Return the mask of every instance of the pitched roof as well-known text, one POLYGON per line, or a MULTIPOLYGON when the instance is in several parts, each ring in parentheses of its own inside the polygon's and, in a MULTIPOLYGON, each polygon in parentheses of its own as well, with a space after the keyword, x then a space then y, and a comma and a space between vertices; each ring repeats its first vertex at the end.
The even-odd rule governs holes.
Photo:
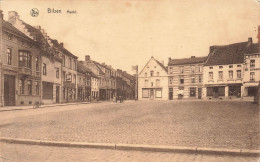
POLYGON ((13 33, 14 34, 15 34, 23 38, 32 42, 36 42, 35 41, 26 35, 22 32, 20 31, 16 28, 10 23, 4 20, 3 21, 3 30, 5 30, 13 33))
POLYGON ((30 32, 34 36, 36 41, 41 44, 43 44, 49 46, 49 43, 48 45, 47 41, 40 30, 24 22, 23 23, 28 30, 28 32, 30 32))
POLYGON ((87 67, 82 64, 83 63, 78 62, 77 65, 77 71, 82 73, 86 73, 87 72, 92 73, 92 71, 87 67))
POLYGON ((168 70, 161 62, 155 59, 154 59, 167 73, 168 70))
POLYGON ((244 61, 244 55, 248 49, 248 42, 240 42, 242 43, 238 43, 222 46, 218 46, 216 47, 211 51, 205 64, 206 65, 210 66, 211 65, 221 65, 234 64, 243 63, 244 61))
POLYGON ((260 44, 258 44, 254 43, 256 44, 251 44, 248 48, 246 52, 246 54, 249 54, 260 53, 260 44))
POLYGON ((203 57, 195 57, 189 58, 175 59, 171 59, 168 64, 169 66, 174 65, 178 65, 193 64, 204 63, 206 61, 207 57, 207 56, 203 57))
POLYGON ((78 58, 78 57, 74 55, 69 51, 65 48, 59 44, 57 40, 51 39, 51 41, 55 47, 62 51, 63 53, 72 57, 76 59, 78 58))

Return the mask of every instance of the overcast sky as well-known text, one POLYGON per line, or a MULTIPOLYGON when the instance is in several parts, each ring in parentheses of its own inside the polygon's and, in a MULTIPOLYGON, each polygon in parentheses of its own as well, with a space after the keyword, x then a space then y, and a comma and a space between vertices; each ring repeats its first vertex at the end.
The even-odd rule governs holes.
POLYGON ((166 65, 168 62, 168 57, 175 58, 181 58, 193 56, 207 56, 209 52, 209 46, 214 45, 221 45, 247 41, 250 36, 256 43, 257 27, 260 23, 260 2, 257 0, 151 0, 89 0, 85 1, 75 0, 34 1, 26 0, 22 1, 6 0, 0 0, 0 7, 4 12, 4 19, 8 20, 8 11, 17 11, 21 19, 34 26, 39 25, 44 28, 50 37, 64 43, 66 48, 79 57, 79 60, 83 60, 85 55, 90 55, 91 59, 111 65, 116 69, 119 68, 132 74, 131 65, 139 65, 140 71, 152 55, 159 60, 164 60, 166 65), (30 16, 30 9, 37 8, 40 12, 38 17, 34 17, 30 16), (62 10, 62 14, 46 12, 48 8, 62 10), (76 10, 77 14, 66 14, 67 10, 76 10))

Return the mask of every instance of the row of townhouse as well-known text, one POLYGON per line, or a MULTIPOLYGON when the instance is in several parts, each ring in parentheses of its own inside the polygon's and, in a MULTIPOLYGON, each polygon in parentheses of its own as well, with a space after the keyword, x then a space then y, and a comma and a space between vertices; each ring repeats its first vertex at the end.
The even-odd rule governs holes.
POLYGON ((32 26, 20 19, 18 13, 14 11, 8 12, 8 22, 3 19, 4 15, 0 9, 0 77, 0 105, 3 106, 26 105, 32 105, 36 103, 40 103, 49 104, 96 100, 109 100, 115 98, 117 89, 116 85, 118 72, 110 66, 93 61, 90 61, 90 57, 87 55, 85 61, 78 61, 78 57, 65 48, 63 43, 60 43, 56 40, 49 37, 45 31, 39 26, 32 26))
POLYGON ((86 55, 84 61, 80 61, 84 66, 90 69, 96 77, 96 84, 99 86, 93 92, 91 96, 92 99, 107 100, 112 100, 121 96, 125 99, 133 99, 135 98, 134 94, 135 90, 135 85, 136 79, 131 75, 126 72, 119 69, 113 69, 111 65, 107 65, 104 63, 98 63, 98 62, 91 59, 89 55, 86 55), (134 87, 133 85, 134 82, 134 87))
MULTIPOLYGON (((209 55, 204 57, 199 57, 191 56, 191 58, 175 59, 169 58, 168 66, 166 66, 161 62, 152 57, 145 66, 138 76, 138 96, 139 100, 144 100, 148 99, 157 100, 170 100, 183 98, 212 99, 216 98, 221 99, 229 98, 228 99, 254 96, 258 93, 258 89, 260 78, 260 43, 253 43, 252 38, 249 38, 248 41, 228 45, 216 46, 211 46, 210 48, 209 55)), ((259 34, 260 32, 260 26, 259 28, 259 34)))

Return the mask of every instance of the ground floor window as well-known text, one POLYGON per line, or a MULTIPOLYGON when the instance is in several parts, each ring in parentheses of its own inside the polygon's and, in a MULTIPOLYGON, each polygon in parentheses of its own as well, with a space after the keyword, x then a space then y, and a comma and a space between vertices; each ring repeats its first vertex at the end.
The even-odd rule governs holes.
POLYGON ((192 87, 191 89, 190 87, 190 97, 196 97, 196 88, 192 87))
POLYGON ((207 87, 207 96, 219 97, 220 96, 225 96, 225 87, 207 87))
POLYGON ((19 90, 20 94, 24 94, 24 79, 20 79, 19 82, 19 90))
POLYGON ((149 90, 147 89, 143 89, 142 92, 142 97, 144 98, 148 98, 149 96, 149 90))
POLYGON ((241 86, 229 86, 229 96, 235 96, 240 97, 241 93, 241 86))
POLYGON ((248 87, 248 96, 255 96, 257 93, 257 89, 259 88, 255 87, 248 87))
POLYGON ((43 94, 42 98, 45 99, 53 99, 53 83, 47 82, 42 82, 42 92, 43 94))
POLYGON ((155 97, 158 98, 162 98, 162 90, 161 89, 157 89, 156 91, 155 89, 155 97))

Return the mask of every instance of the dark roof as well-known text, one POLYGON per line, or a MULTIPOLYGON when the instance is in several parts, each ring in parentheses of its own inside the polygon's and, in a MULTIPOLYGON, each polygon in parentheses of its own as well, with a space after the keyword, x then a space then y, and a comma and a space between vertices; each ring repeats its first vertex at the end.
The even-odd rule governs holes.
POLYGON ((44 44, 45 45, 49 46, 49 43, 48 45, 47 41, 40 30, 41 29, 38 29, 24 22, 23 23, 28 30, 28 32, 29 32, 34 36, 36 41, 42 45, 44 44))
POLYGON ((154 59, 167 73, 168 70, 161 62, 155 59, 154 59))
POLYGON ((87 72, 92 73, 92 71, 87 67, 82 64, 83 63, 78 62, 77 65, 77 71, 82 73, 86 73, 87 72))
POLYGON ((206 65, 210 66, 211 65, 221 65, 234 64, 243 63, 244 61, 244 55, 248 49, 248 42, 240 42, 242 43, 238 43, 222 46, 218 46, 216 47, 211 51, 205 64, 206 65))
POLYGON ((248 48, 246 52, 246 54, 250 54, 259 53, 260 51, 260 44, 251 44, 248 48))
POLYGON ((207 57, 207 56, 205 57, 195 57, 189 58, 175 59, 171 59, 168 64, 169 66, 174 65, 178 65, 193 64, 204 63, 206 61, 207 57))
POLYGON ((51 39, 51 41, 56 48, 60 50, 65 54, 70 56, 76 59, 78 58, 78 57, 74 55, 69 51, 61 45, 59 44, 57 40, 51 39))
POLYGON ((3 30, 5 30, 11 32, 16 35, 20 36, 21 37, 32 42, 36 42, 35 41, 26 35, 22 32, 20 31, 16 28, 10 23, 4 20, 3 21, 3 30))

